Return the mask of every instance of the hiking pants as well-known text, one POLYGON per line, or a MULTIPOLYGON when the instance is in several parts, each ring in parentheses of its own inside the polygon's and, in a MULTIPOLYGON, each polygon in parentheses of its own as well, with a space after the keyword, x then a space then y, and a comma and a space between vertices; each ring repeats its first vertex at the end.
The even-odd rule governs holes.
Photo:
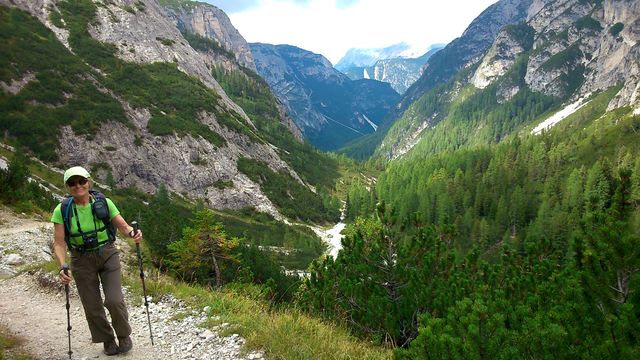
POLYGON ((118 250, 112 242, 96 251, 83 253, 75 250, 71 250, 71 268, 84 310, 91 334, 93 343, 105 342, 114 339, 114 331, 118 337, 128 337, 131 333, 131 328, 128 321, 128 314, 123 295, 121 281, 121 267, 118 250), (108 309, 111 317, 113 330, 107 318, 104 307, 108 309), (100 291, 101 282, 105 298, 103 303, 100 291))

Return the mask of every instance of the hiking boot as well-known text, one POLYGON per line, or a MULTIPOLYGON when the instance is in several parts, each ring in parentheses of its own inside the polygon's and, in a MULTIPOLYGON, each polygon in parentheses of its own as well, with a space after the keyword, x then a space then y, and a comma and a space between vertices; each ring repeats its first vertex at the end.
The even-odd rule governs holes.
POLYGON ((118 351, 121 353, 125 353, 132 349, 133 345, 132 340, 129 335, 126 337, 122 338, 118 337, 119 341, 118 351))
POLYGON ((119 353, 118 347, 114 339, 109 340, 103 343, 104 349, 104 353, 108 356, 110 356, 115 355, 119 353))

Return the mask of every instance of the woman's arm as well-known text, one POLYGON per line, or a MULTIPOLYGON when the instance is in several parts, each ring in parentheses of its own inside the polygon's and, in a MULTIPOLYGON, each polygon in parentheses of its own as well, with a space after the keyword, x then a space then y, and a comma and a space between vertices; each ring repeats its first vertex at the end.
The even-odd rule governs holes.
POLYGON ((132 234, 133 228, 126 222, 122 216, 118 214, 111 221, 120 232, 122 234, 128 237, 133 238, 138 244, 142 239, 142 232, 139 228, 135 234, 132 234))
POLYGON ((64 238, 65 236, 64 224, 54 223, 54 235, 53 248, 55 257, 59 264, 61 269, 59 272, 60 281, 64 284, 68 284, 71 280, 70 276, 65 274, 62 270, 62 266, 66 264, 66 256, 67 248, 66 243, 64 238))

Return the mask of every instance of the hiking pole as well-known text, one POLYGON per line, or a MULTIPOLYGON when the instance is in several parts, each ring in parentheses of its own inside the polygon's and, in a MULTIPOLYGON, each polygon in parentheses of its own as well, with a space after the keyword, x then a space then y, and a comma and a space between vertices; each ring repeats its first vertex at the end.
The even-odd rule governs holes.
MULTIPOLYGON (((144 298, 144 304, 146 308, 150 336, 152 347, 154 344, 150 318, 149 309, 149 304, 147 299, 143 268, 142 265, 142 258, 141 253, 140 246, 139 242, 136 242, 136 248, 140 273, 140 277, 141 279, 144 298)), ((134 229, 134 234, 137 234, 138 230, 138 223, 133 220, 131 224, 134 229)))
MULTIPOLYGON (((69 284, 65 284, 64 287, 65 287, 66 301, 67 321, 68 327, 67 325, 68 337, 68 345, 69 349, 68 351, 69 359, 73 358, 72 357, 71 342, 71 330, 72 328, 70 324, 70 312, 69 291, 69 284)), ((68 276, 69 265, 65 264, 63 266, 63 270, 64 274, 68 276)))

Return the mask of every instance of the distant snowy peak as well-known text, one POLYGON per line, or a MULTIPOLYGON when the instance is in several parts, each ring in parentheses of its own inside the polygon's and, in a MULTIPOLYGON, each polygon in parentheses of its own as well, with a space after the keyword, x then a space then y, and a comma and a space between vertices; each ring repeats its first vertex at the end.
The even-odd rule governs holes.
POLYGON ((365 67, 374 65, 377 61, 381 60, 399 58, 416 58, 424 54, 434 47, 443 47, 444 45, 409 44, 406 41, 383 48, 353 48, 347 51, 343 58, 334 67, 343 72, 348 69, 355 67, 365 67))
POLYGON ((429 57, 439 50, 443 48, 444 44, 436 44, 426 47, 429 50, 424 50, 425 47, 414 46, 410 46, 406 43, 401 43, 394 47, 394 51, 389 51, 390 48, 380 49, 359 49, 357 54, 371 56, 376 55, 377 59, 370 65, 353 66, 343 65, 348 62, 355 63, 370 63, 370 59, 366 61, 356 61, 356 49, 354 49, 338 64, 342 67, 340 69, 336 64, 336 68, 353 80, 362 79, 372 79, 389 83, 395 91, 402 95, 422 74, 424 64, 428 61, 429 57), (351 60, 347 60, 348 56, 351 60))

